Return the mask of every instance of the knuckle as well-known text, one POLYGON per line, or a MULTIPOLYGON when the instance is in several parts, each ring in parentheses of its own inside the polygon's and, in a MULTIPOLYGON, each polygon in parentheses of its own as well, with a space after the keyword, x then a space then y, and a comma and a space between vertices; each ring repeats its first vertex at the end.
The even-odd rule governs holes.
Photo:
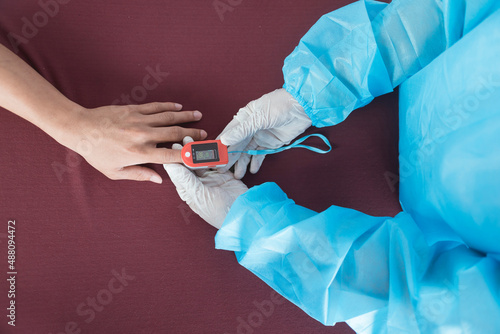
POLYGON ((173 150, 165 149, 163 151, 163 158, 165 162, 170 162, 175 160, 175 159, 174 155, 172 151, 173 150))
POLYGON ((128 116, 130 122, 133 124, 137 125, 142 123, 144 119, 144 115, 139 112, 132 111, 134 112, 130 112, 128 116))
POLYGON ((148 135, 144 128, 140 126, 132 126, 128 128, 128 134, 133 141, 134 142, 145 143, 148 139, 148 135))
POLYGON ((122 112, 122 115, 129 116, 134 113, 135 110, 137 106, 135 105, 125 105, 120 107, 120 111, 122 112))
POLYGON ((168 124, 174 124, 175 122, 175 115, 173 113, 169 112, 164 112, 162 116, 164 121, 168 124))
POLYGON ((197 129, 189 129, 188 133, 185 135, 188 136, 195 140, 199 140, 201 137, 201 131, 197 129))
POLYGON ((142 131, 136 133, 136 141, 141 144, 144 144, 148 142, 149 141, 149 137, 148 134, 142 131))
POLYGON ((139 119, 139 116, 137 112, 132 109, 131 110, 129 106, 125 106, 127 107, 121 111, 118 120, 123 126, 132 125, 138 123, 139 119))
POLYGON ((152 109, 153 109, 155 113, 161 112, 163 110, 162 105, 161 103, 157 102, 153 102, 152 105, 152 109))
POLYGON ((184 133, 182 128, 178 126, 173 126, 169 128, 171 136, 177 140, 179 140, 183 138, 183 133, 184 133))
POLYGON ((142 147, 138 145, 131 145, 127 147, 126 150, 127 153, 135 156, 136 155, 142 155, 143 151, 144 151, 142 147))

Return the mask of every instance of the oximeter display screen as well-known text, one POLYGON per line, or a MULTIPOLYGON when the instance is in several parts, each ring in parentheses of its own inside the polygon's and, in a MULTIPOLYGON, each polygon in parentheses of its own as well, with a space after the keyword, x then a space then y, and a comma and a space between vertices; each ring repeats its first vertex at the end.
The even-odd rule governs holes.
POLYGON ((197 159, 200 163, 202 161, 211 160, 215 159, 215 151, 213 150, 206 150, 202 151, 196 151, 196 161, 197 159))
POLYGON ((210 162, 216 162, 220 160, 219 155, 217 143, 206 143, 202 144, 193 144, 191 148, 192 152, 193 162, 195 164, 200 164, 210 162))

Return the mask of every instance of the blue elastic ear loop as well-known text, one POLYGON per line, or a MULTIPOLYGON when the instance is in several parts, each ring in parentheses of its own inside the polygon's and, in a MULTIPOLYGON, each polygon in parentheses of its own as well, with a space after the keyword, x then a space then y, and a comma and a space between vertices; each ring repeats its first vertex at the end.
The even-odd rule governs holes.
POLYGON ((318 134, 312 134, 299 139, 293 143, 288 146, 283 147, 276 149, 258 150, 236 151, 231 151, 227 153, 245 153, 251 155, 257 155, 272 154, 281 152, 289 149, 296 148, 303 148, 307 149, 316 153, 325 154, 331 151, 332 147, 328 139, 324 135, 318 134), (299 145, 306 140, 311 137, 318 137, 323 140, 323 142, 330 148, 327 150, 322 150, 318 148, 306 145, 299 145))

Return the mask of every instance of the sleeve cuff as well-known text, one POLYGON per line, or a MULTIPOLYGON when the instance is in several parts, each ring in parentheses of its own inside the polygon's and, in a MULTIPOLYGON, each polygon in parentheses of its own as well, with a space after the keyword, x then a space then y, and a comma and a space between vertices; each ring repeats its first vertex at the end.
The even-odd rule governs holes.
POLYGON ((307 116, 311 119, 312 123, 312 125, 316 127, 321 127, 317 125, 319 124, 321 120, 317 118, 312 108, 302 96, 292 87, 285 82, 283 86, 284 89, 294 97, 297 101, 303 108, 307 116))
POLYGON ((297 205, 290 199, 287 196, 276 183, 269 182, 252 188, 238 198, 232 206, 221 228, 215 236, 215 248, 238 252, 246 252, 254 241, 268 235, 281 230, 285 226, 289 225, 294 222, 306 219, 315 214, 316 212, 297 205), (294 211, 294 215, 290 215, 290 210, 294 211))

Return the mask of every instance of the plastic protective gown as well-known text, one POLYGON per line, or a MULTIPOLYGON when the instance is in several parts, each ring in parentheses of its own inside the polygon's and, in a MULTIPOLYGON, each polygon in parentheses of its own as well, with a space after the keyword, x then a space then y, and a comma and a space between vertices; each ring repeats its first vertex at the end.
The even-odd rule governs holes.
POLYGON ((355 210, 334 206, 319 214, 297 205, 273 182, 252 188, 236 200, 216 238, 216 248, 235 251, 238 261, 311 316, 328 326, 344 320, 358 333, 500 333, 500 0, 397 0, 388 5, 373 1, 356 2, 322 17, 301 40, 299 45, 286 60, 284 67, 285 87, 300 102, 315 125, 319 127, 334 125, 344 120, 352 110, 367 104, 375 97, 391 91, 400 84, 400 201, 404 211, 394 217, 372 217, 355 210))

